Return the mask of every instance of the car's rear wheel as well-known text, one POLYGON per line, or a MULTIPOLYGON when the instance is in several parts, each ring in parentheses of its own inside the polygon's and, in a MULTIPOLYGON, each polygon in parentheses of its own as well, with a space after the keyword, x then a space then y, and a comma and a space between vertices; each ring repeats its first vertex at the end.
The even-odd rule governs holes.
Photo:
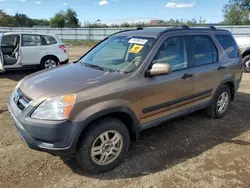
POLYGON ((46 57, 42 59, 41 65, 41 69, 48 69, 53 68, 59 65, 59 62, 57 58, 52 56, 48 56, 50 57, 46 57))
POLYGON ((127 128, 122 122, 117 119, 113 118, 104 118, 106 119, 101 119, 92 123, 91 128, 82 136, 82 140, 80 142, 76 157, 79 163, 87 172, 95 174, 106 172, 118 166, 122 162, 129 147, 130 139, 129 133, 127 128))
POLYGON ((243 63, 245 68, 245 72, 250 73, 250 55, 246 56, 243 58, 243 63))
POLYGON ((212 105, 206 109, 207 114, 211 117, 216 118, 220 118, 224 116, 227 112, 229 108, 232 99, 232 95, 230 89, 227 85, 222 85, 215 94, 214 98, 212 101, 212 105))

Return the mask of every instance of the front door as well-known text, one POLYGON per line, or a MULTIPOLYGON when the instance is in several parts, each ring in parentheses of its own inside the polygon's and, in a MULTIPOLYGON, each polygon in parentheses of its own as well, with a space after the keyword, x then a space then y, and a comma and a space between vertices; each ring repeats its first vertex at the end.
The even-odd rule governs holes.
POLYGON ((187 47, 187 38, 184 36, 173 36, 165 39, 159 47, 153 60, 153 63, 167 63, 171 66, 172 70, 172 74, 146 78, 144 79, 145 85, 145 90, 142 86, 141 93, 142 97, 141 106, 143 115, 142 116, 141 123, 145 128, 157 120, 161 121, 161 119, 174 114, 178 112, 188 110, 191 106, 193 100, 194 84, 193 74, 189 68, 190 64, 190 58, 187 47))
POLYGON ((0 72, 4 72, 5 71, 4 68, 4 61, 3 54, 1 50, 1 43, 3 34, 1 32, 0 35, 0 72))

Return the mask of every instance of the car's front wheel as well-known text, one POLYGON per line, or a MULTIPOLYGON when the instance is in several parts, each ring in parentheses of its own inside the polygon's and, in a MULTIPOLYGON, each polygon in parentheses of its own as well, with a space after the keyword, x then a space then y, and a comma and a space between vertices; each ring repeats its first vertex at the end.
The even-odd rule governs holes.
POLYGON ((105 118, 94 122, 90 125, 90 129, 85 133, 83 135, 81 139, 79 147, 77 152, 76 157, 79 163, 86 171, 94 174, 103 173, 109 171, 116 167, 122 162, 129 147, 130 139, 129 133, 127 128, 122 122, 117 119, 113 118, 105 118))

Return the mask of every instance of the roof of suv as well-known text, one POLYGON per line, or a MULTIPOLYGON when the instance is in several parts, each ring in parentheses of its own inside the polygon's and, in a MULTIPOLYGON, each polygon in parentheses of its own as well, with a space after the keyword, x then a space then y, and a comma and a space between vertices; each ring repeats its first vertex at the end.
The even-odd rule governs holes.
POLYGON ((140 28, 133 30, 127 30, 116 33, 115 35, 125 36, 129 35, 130 36, 134 36, 151 37, 156 38, 163 33, 167 32, 176 31, 199 31, 210 32, 223 31, 228 33, 229 34, 231 33, 227 30, 217 29, 213 27, 211 28, 190 28, 187 26, 189 28, 146 28, 144 29, 140 28))
POLYGON ((3 32, 4 35, 16 35, 14 34, 18 35, 16 34, 20 35, 22 34, 31 35, 31 34, 38 35, 42 35, 55 36, 54 34, 46 33, 42 33, 28 32, 3 32))

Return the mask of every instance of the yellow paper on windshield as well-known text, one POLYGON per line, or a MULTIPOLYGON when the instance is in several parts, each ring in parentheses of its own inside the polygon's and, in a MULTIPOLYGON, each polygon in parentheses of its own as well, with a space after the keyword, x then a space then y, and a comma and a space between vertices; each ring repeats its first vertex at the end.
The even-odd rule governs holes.
POLYGON ((141 45, 134 44, 132 48, 131 48, 129 52, 132 53, 136 53, 136 54, 140 52, 143 48, 145 46, 141 45))

